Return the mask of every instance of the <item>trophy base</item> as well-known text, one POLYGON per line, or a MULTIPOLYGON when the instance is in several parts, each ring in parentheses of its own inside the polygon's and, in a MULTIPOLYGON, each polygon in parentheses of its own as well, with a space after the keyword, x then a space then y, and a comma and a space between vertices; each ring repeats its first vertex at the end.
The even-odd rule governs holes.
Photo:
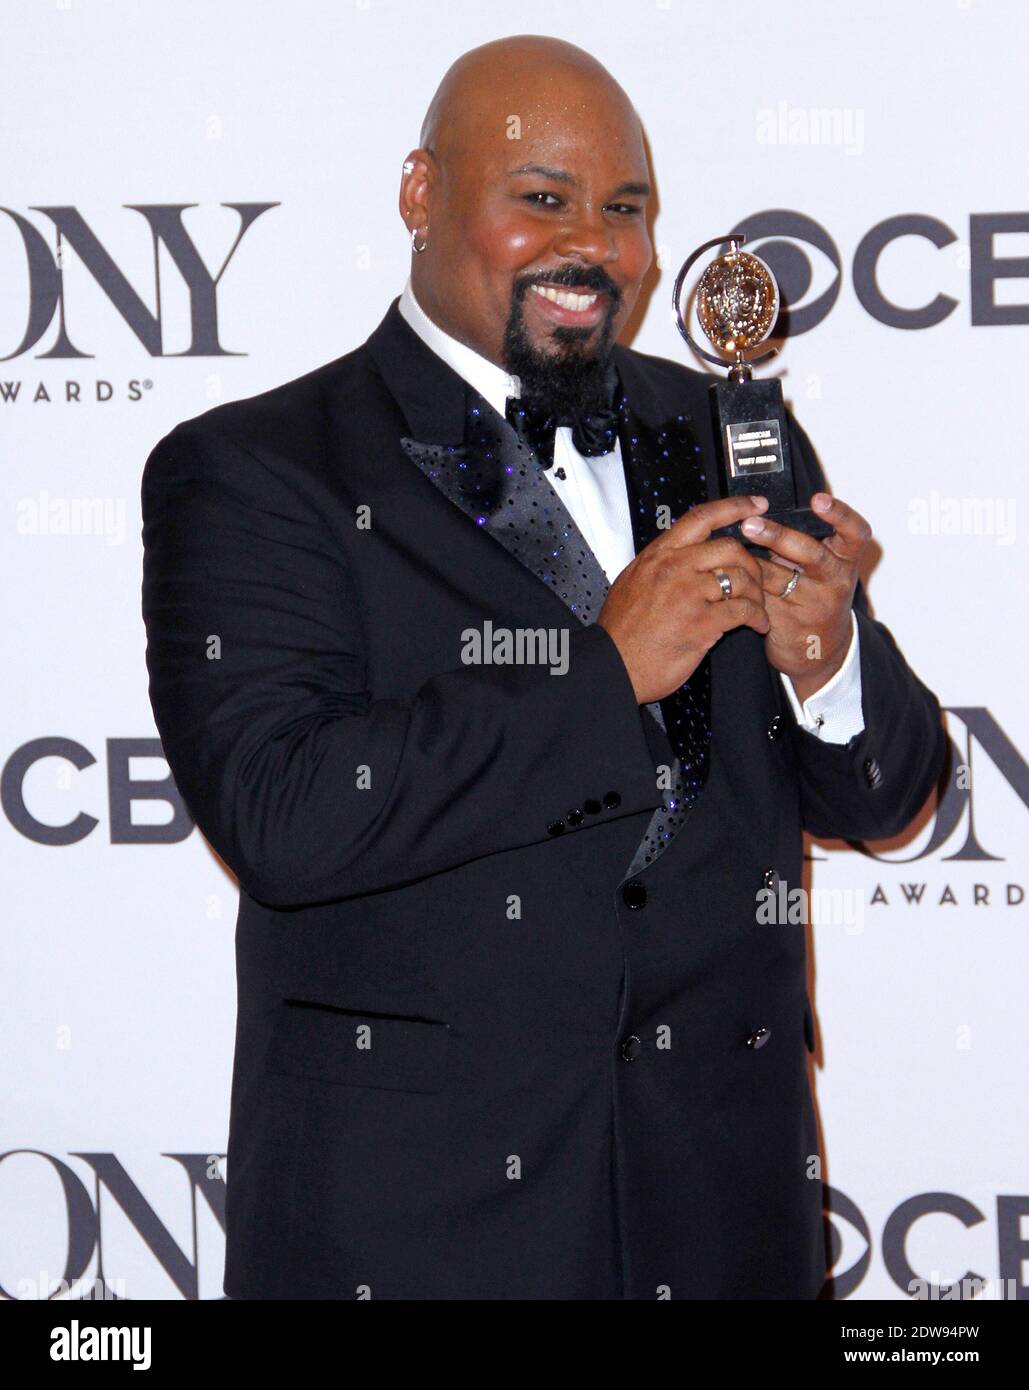
MULTIPOLYGON (((835 533, 835 529, 822 517, 809 508, 795 508, 787 510, 772 510, 763 514, 768 519, 776 523, 820 539, 835 533)), ((760 558, 767 558, 770 553, 767 548, 753 541, 739 530, 741 523, 735 523, 729 526, 721 528, 711 533, 713 538, 728 536, 738 540, 749 550, 760 558)))

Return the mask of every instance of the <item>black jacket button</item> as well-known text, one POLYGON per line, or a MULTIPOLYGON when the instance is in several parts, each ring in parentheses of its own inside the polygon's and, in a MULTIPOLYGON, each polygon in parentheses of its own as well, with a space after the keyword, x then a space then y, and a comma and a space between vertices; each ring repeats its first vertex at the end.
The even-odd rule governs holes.
POLYGON ((766 1027, 761 1027, 748 1037, 746 1044, 749 1048, 758 1049, 764 1046, 771 1037, 771 1030, 766 1027))
POLYGON ((624 885, 622 891, 623 900, 629 909, 638 910, 644 907, 647 901, 647 891, 645 885, 638 880, 632 879, 624 885))
POLYGON ((633 1035, 624 1040, 621 1047, 621 1054, 624 1061, 629 1062, 635 1061, 640 1056, 642 1049, 642 1045, 640 1040, 637 1036, 633 1035))
POLYGON ((602 808, 600 802, 595 799, 591 798, 584 801, 584 809, 587 814, 592 815, 599 814, 602 808))
POLYGON ((773 867, 765 871, 763 878, 764 888, 771 889, 774 893, 778 889, 780 882, 780 876, 777 870, 773 867))
POLYGON ((565 825, 562 820, 558 820, 551 823, 547 826, 547 833, 553 836, 562 834, 565 829, 565 825))
POLYGON ((619 794, 615 791, 610 791, 604 794, 603 801, 604 806, 610 809, 616 809, 620 804, 621 799, 619 794))
POLYGON ((567 823, 573 827, 581 824, 584 820, 584 815, 582 810, 577 808, 568 812, 566 818, 567 823))
POLYGON ((781 737, 784 729, 784 721, 782 716, 777 714, 771 720, 767 728, 767 735, 769 739, 774 741, 781 737))

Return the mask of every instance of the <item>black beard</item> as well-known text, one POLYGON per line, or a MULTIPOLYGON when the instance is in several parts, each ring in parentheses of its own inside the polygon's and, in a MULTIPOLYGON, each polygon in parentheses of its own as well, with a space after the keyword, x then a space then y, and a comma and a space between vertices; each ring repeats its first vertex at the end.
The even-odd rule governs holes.
POLYGON ((597 266, 591 270, 569 270, 547 278, 546 282, 570 289, 605 291, 609 297, 608 309, 602 321, 595 351, 588 353, 578 346, 596 332, 595 328, 557 327, 551 332, 551 343, 563 345, 559 351, 546 353, 538 351, 529 340, 524 320, 523 301, 536 279, 526 279, 515 286, 509 318, 505 330, 503 353, 505 371, 519 378, 522 403, 530 410, 538 410, 559 418, 591 414, 610 407, 611 389, 608 372, 612 345, 611 334, 619 298, 618 292, 604 272, 597 266))

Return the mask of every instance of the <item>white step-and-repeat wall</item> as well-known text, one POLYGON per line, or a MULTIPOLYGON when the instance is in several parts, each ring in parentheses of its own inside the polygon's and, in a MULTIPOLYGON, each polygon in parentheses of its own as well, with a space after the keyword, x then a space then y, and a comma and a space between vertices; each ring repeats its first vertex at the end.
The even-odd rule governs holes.
POLYGON ((812 845, 814 888, 825 890, 812 944, 819 1039, 815 1073, 839 1297, 904 1299, 913 1278, 935 1287, 979 1275, 983 1297, 1029 1291, 1029 1088, 1026 1084, 1026 649, 1018 502, 1024 490, 1029 271, 1025 61, 1029 24, 1023 0, 788 0, 626 0, 416 3, 412 0, 153 0, 54 0, 9 7, 0 53, 4 134, 0 186, 0 461, 4 678, 0 687, 4 914, 0 966, 0 1285, 6 1297, 43 1298, 67 1279, 73 1297, 99 1275, 126 1298, 221 1297, 223 1185, 211 1157, 224 1153, 233 1037, 235 887, 177 803, 149 710, 140 606, 140 471, 152 444, 179 420, 294 377, 360 344, 403 285, 411 250, 395 207, 401 166, 438 79, 459 52, 509 32, 550 33, 585 46, 610 68, 637 105, 652 143, 661 275, 633 345, 686 361, 667 306, 677 265, 696 244, 741 225, 779 274, 793 321, 778 371, 836 491, 871 519, 881 554, 868 583, 873 606, 946 709, 957 772, 940 803, 902 843, 812 845))

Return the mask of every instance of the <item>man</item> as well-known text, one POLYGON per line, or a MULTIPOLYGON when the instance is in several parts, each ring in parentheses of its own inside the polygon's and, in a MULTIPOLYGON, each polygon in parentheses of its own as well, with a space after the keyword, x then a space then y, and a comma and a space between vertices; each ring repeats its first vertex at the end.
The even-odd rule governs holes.
POLYGON ((762 503, 717 500, 704 374, 615 345, 653 257, 646 216, 649 176, 639 121, 624 92, 587 53, 560 41, 522 35, 470 51, 446 74, 404 168, 399 208, 413 241, 411 281, 364 346, 294 382, 179 425, 152 451, 143 480, 147 654, 155 718, 178 786, 204 834, 239 878, 237 1035, 228 1152, 226 1293, 233 1298, 622 1299, 815 1298, 825 1277, 816 1133, 805 1048, 814 1048, 802 925, 758 923, 761 891, 802 881, 802 830, 859 838, 896 834, 917 814, 940 770, 944 743, 937 703, 869 612, 856 574, 870 530, 858 513, 830 497, 805 436, 792 440, 802 483, 836 529, 824 543, 761 521, 762 503), (741 519, 773 559, 710 533, 741 519))

